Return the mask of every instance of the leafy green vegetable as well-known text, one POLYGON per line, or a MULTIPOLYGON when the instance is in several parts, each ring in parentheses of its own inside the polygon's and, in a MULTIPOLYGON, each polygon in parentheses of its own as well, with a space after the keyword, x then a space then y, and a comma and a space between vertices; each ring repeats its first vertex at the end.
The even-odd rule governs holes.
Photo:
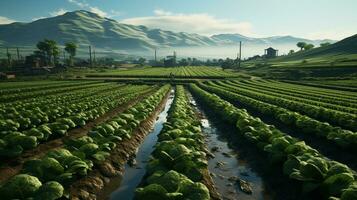
POLYGON ((80 147, 79 150, 85 153, 87 155, 85 156, 90 156, 94 154, 98 151, 99 147, 97 144, 93 143, 88 143, 90 144, 86 144, 80 147))
POLYGON ((354 181, 354 178, 352 174, 348 173, 342 173, 340 174, 336 174, 327 178, 323 183, 322 188, 328 194, 330 194, 334 196, 339 196, 342 194, 343 190, 348 188, 350 184, 354 181))
POLYGON ((31 197, 33 197, 40 188, 42 185, 38 178, 25 174, 20 174, 13 177, 0 188, 0 194, 1 198, 5 200, 16 199, 25 199, 31 197))
POLYGON ((55 200, 60 198, 63 196, 64 190, 63 186, 59 183, 55 181, 51 181, 42 185, 38 191, 36 196, 35 197, 36 200, 44 200, 42 199, 51 200, 55 200))
POLYGON ((149 199, 162 200, 168 200, 167 195, 168 192, 167 191, 164 187, 158 184, 151 184, 143 188, 137 188, 135 192, 136 197, 134 197, 138 200, 145 200, 149 199))

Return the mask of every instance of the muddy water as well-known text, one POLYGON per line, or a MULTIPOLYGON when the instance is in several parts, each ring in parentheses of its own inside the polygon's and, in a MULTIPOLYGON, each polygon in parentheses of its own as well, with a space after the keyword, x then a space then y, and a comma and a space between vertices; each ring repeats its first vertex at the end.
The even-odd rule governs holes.
POLYGON ((240 152, 237 148, 233 149, 228 145, 229 141, 222 136, 224 131, 218 127, 213 123, 211 123, 204 111, 200 106, 197 106, 195 101, 191 96, 191 104, 195 106, 201 116, 201 124, 203 132, 206 136, 206 143, 207 147, 215 157, 208 160, 208 167, 213 179, 215 185, 223 200, 238 199, 244 200, 257 199, 272 199, 266 190, 263 180, 250 166, 248 162, 239 156, 240 152), (248 182, 252 188, 252 193, 248 194, 242 191, 239 186, 239 179, 248 182))
POLYGON ((143 142, 139 148, 136 155, 136 166, 132 167, 128 166, 128 162, 125 166, 124 174, 122 178, 120 187, 111 194, 110 197, 111 200, 129 200, 133 199, 134 195, 135 189, 140 183, 146 172, 146 166, 150 156, 154 149, 154 146, 157 142, 157 135, 159 134, 163 127, 164 122, 166 122, 169 108, 170 108, 174 98, 174 91, 172 90, 169 98, 167 102, 163 111, 159 115, 154 125, 153 131, 148 134, 143 142))

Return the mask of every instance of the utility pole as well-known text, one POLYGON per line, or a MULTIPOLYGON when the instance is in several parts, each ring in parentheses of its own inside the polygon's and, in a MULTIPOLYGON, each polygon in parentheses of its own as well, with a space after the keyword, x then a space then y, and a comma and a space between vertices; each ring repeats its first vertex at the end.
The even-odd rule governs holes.
POLYGON ((6 48, 7 56, 8 64, 10 67, 11 57, 11 56, 9 52, 9 48, 7 46, 6 48))
POLYGON ((16 50, 17 48, 17 56, 19 62, 20 60, 19 48, 17 46, 16 50))
POLYGON ((96 53, 94 48, 93 53, 93 63, 96 64, 96 53))
POLYGON ((175 50, 173 53, 173 61, 175 67, 176 65, 176 63, 177 55, 175 50))
POLYGON ((89 46, 89 61, 91 67, 92 65, 92 55, 91 46, 89 46))
POLYGON ((240 40, 239 45, 239 62, 238 60, 239 64, 238 62, 238 67, 240 70, 241 64, 241 56, 242 54, 241 49, 242 43, 240 40))
POLYGON ((155 54, 154 52, 155 61, 155 65, 157 62, 157 49, 155 47, 155 54))

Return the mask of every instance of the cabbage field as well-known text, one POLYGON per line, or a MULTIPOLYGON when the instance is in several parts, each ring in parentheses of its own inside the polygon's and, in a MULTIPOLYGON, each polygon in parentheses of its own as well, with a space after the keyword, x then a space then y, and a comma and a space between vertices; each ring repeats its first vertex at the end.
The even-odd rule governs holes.
MULTIPOLYGON (((202 77, 218 76, 211 80, 204 79, 192 81, 178 85, 161 82, 149 84, 94 80, 73 80, 6 82, 0 82, 0 199, 52 200, 61 199, 85 200, 104 199, 166 200, 273 199, 304 199, 357 200, 357 94, 353 85, 339 85, 305 82, 281 81, 258 79, 246 79, 230 76, 223 78, 226 72, 213 69, 207 74, 187 67, 178 72, 183 76, 202 77)), ((159 71, 140 69, 136 74, 142 76, 149 75, 156 76, 159 71)), ((114 75, 130 76, 129 72, 124 71, 114 75)))

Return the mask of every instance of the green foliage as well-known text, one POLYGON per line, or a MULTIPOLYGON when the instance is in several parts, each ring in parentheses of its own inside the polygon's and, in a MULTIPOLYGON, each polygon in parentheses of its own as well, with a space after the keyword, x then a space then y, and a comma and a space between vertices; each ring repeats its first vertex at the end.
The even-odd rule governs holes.
MULTIPOLYGON (((315 192, 327 198, 332 197, 341 197, 344 191, 348 191, 345 195, 353 197, 355 191, 351 185, 356 183, 355 179, 356 175, 353 171, 346 166, 337 162, 328 159, 319 154, 317 150, 311 148, 303 142, 282 133, 273 126, 269 126, 259 119, 252 117, 244 110, 233 107, 228 103, 214 95, 203 90, 196 85, 192 84, 190 86, 191 91, 205 103, 211 106, 212 110, 217 113, 221 118, 232 112, 237 113, 234 120, 226 119, 228 121, 235 121, 240 134, 244 136, 249 141, 259 149, 267 152, 271 161, 275 163, 279 163, 283 164, 283 172, 292 179, 299 181, 302 186, 302 192, 307 194, 315 192), (231 107, 230 112, 224 109, 224 107, 231 107)), ((223 88, 210 89, 212 87, 204 87, 208 90, 216 93, 224 97, 233 101, 239 100, 241 102, 245 101, 244 97, 241 98, 229 92, 225 92, 223 88)), ((259 107, 263 113, 273 113, 274 107, 265 106, 269 104, 260 105, 254 102, 254 107, 259 107)), ((295 117, 291 117, 281 114, 280 118, 290 124, 294 121, 295 117)), ((300 122, 302 129, 313 129, 316 125, 300 122)))
POLYGON ((42 40, 44 41, 39 41, 36 45, 40 52, 46 59, 47 64, 52 65, 50 64, 54 64, 58 62, 58 58, 60 51, 56 41, 47 39, 42 40))
MULTIPOLYGON (((148 178, 149 181, 149 185, 142 188, 137 188, 135 194, 135 199, 141 200, 142 199, 163 199, 167 200, 174 199, 181 199, 204 200, 209 200, 210 198, 209 191, 205 185, 201 183, 196 182, 192 182, 189 178, 175 171, 171 170, 164 174, 155 178, 148 178)), ((151 176, 157 176, 155 173, 151 176)))
POLYGON ((321 47, 325 47, 331 45, 331 43, 329 42, 323 42, 325 43, 321 43, 320 46, 321 47))
POLYGON ((302 51, 306 45, 306 43, 304 42, 299 42, 297 43, 297 47, 299 47, 302 51))
POLYGON ((307 44, 304 46, 304 50, 309 50, 314 48, 314 45, 312 44, 307 44))
POLYGON ((35 197, 36 200, 44 200, 42 199, 51 200, 55 200, 60 198, 63 196, 64 190, 63 186, 59 183, 55 181, 51 181, 42 185, 38 191, 36 196, 35 197))
POLYGON ((2 186, 1 185, 0 192, 1 198, 5 200, 16 199, 25 199, 31 197, 35 195, 42 185, 38 178, 25 174, 20 174, 13 177, 2 186))

